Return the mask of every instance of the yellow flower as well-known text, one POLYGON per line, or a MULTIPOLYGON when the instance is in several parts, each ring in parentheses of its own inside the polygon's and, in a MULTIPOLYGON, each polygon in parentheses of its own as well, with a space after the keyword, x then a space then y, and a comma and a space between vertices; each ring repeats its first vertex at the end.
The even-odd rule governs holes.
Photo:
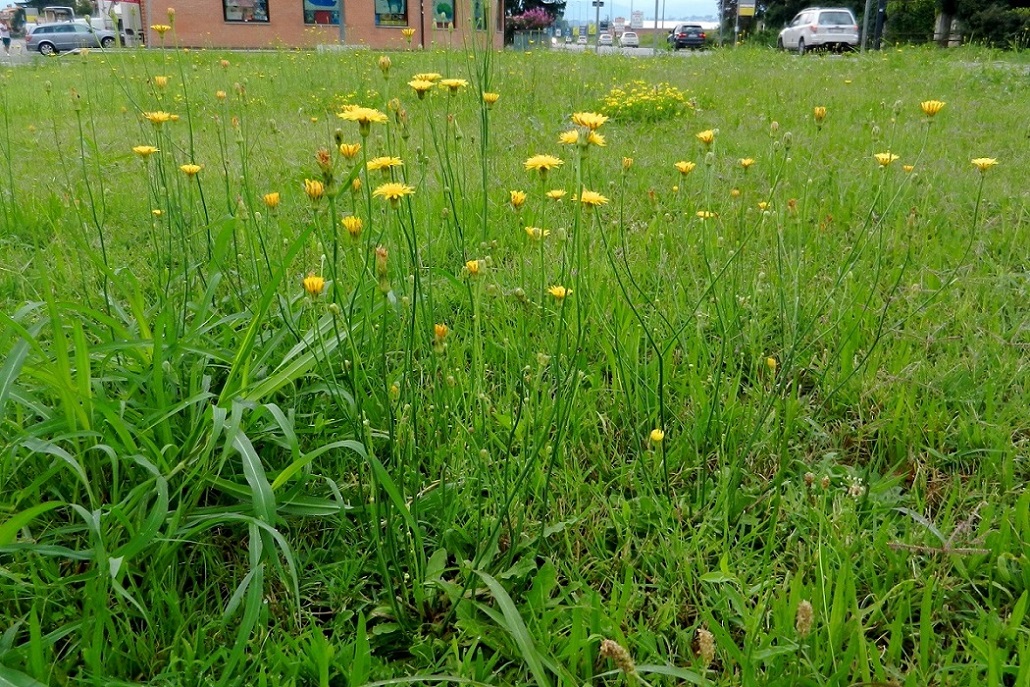
POLYGON ((316 202, 323 197, 325 189, 323 183, 317 180, 305 179, 304 182, 304 190, 310 199, 316 202))
POLYGON ((359 237, 363 228, 363 222, 360 217, 353 215, 349 215, 341 218, 341 223, 350 236, 355 239, 359 237))
POLYGON ((609 199, 598 193, 593 191, 589 191, 584 189, 580 195, 580 201, 587 210, 592 208, 607 204, 609 199))
POLYGON ((227 69, 230 65, 230 64, 229 60, 225 59, 221 59, 219 63, 220 65, 223 69, 227 69))
POLYGON ((705 210, 700 210, 696 212, 696 216, 701 219, 712 219, 718 217, 717 213, 705 210))
POLYGON ((153 81, 154 85, 161 89, 165 88, 168 84, 169 80, 169 76, 154 76, 153 81))
POLYGON ((388 175, 392 168, 402 166, 403 164, 402 160, 397 157, 382 156, 374 158, 367 163, 367 169, 370 171, 376 171, 381 170, 383 173, 388 175))
POLYGON ((486 105, 488 109, 493 109, 492 108, 500 98, 500 94, 493 92, 484 92, 482 95, 483 100, 486 105))
POLYGON ((595 130, 609 120, 607 116, 591 112, 579 112, 572 115, 572 122, 578 126, 584 127, 592 131, 595 130))
POLYGON ((741 193, 741 191, 737 188, 731 188, 730 193, 731 197, 736 198, 740 197, 741 193))
POLYGON ((406 39, 410 42, 415 34, 416 30, 410 27, 403 28, 401 32, 405 39, 406 39))
POLYGON ((414 188, 401 183, 393 182, 389 182, 378 186, 371 195, 389 200, 396 208, 402 198, 414 193, 414 188))
POLYGON ((757 205, 759 209, 764 211, 770 208, 770 203, 765 201, 760 201, 757 205))
POLYGON ((160 217, 163 215, 163 211, 160 209, 152 209, 152 215, 155 217, 160 217))
POLYGON ((559 137, 559 142, 563 144, 573 145, 578 143, 579 139, 579 132, 576 130, 572 130, 561 133, 559 137))
POLYGON ((189 177, 194 177, 201 171, 202 167, 201 165, 191 164, 184 164, 180 166, 180 170, 184 173, 189 177))
POLYGON ((356 106, 351 106, 336 115, 345 120, 357 122, 359 126, 359 132, 363 137, 367 137, 370 132, 372 123, 386 123, 388 119, 386 114, 376 109, 356 106))
POLYGON ((556 299, 560 301, 573 293, 572 289, 561 285, 553 285, 548 288, 548 293, 556 299))
POLYGON ((163 37, 165 33, 172 29, 171 25, 161 24, 156 24, 149 27, 154 31, 159 34, 159 36, 163 37))
POLYGON ((814 120, 817 125, 821 126, 825 119, 827 111, 825 106, 817 106, 813 108, 813 116, 814 120))
POLYGON ((563 160, 551 155, 542 154, 530 157, 524 162, 524 166, 527 171, 534 170, 539 172, 542 177, 546 177, 547 173, 551 170, 555 169, 563 164, 563 160))
POLYGON ((310 272, 309 275, 303 279, 303 286, 305 291, 312 297, 316 297, 324 292, 325 285, 325 281, 321 276, 317 276, 310 272))
POLYGON ((521 208, 526 201, 527 195, 524 191, 512 190, 510 193, 510 203, 516 210, 521 208))
POLYGON ((361 149, 361 144, 359 143, 350 144, 346 143, 341 143, 339 146, 339 154, 348 160, 352 160, 357 156, 361 149))
POLYGON ((550 235, 550 231, 536 227, 527 226, 525 229, 527 236, 534 241, 539 241, 550 235))
POLYGON ((920 106, 924 114, 931 118, 942 110, 946 103, 938 100, 928 100, 920 103, 920 106))
POLYGON ((425 80, 413 80, 408 82, 408 84, 416 93, 420 99, 424 99, 427 92, 434 87, 433 82, 425 80))
POLYGON ((665 434, 663 430, 659 428, 654 428, 650 433, 650 440, 655 444, 661 444, 665 437, 665 434))
POLYGON ((352 193, 358 193, 362 187, 362 183, 360 177, 355 177, 351 183, 351 187, 352 193))
POLYGON ((693 161, 680 161, 675 164, 675 168, 683 175, 687 175, 695 169, 696 165, 693 161))
POLYGON ((898 159, 899 159, 899 156, 889 152, 884 153, 878 153, 873 156, 878 163, 883 167, 887 166, 898 159))
POLYGON ((389 72, 392 65, 392 62, 388 56, 384 55, 378 59, 378 65, 383 74, 385 78, 389 78, 389 72))
POLYGON ((715 135, 715 130, 706 130, 696 134, 696 138, 703 144, 707 146, 711 146, 714 141, 715 135))
POLYGON ((771 372, 775 373, 778 366, 778 362, 775 357, 769 357, 765 358, 765 363, 767 367, 771 372))
POLYGON ((623 171, 628 171, 632 167, 634 162, 633 158, 629 157, 623 157, 622 162, 622 167, 623 171))
POLYGON ((440 323, 435 323, 434 326, 434 337, 436 342, 442 342, 446 338, 449 333, 449 328, 446 324, 440 323))
POLYGON ((600 134, 595 131, 590 131, 588 135, 587 140, 588 144, 595 145, 599 147, 606 147, 606 142, 604 136, 600 134))
POLYGON ((992 167, 998 164, 997 159, 982 157, 971 160, 971 163, 982 173, 984 173, 992 167))
POLYGON ((468 86, 468 82, 464 79, 448 78, 440 81, 441 87, 449 89, 451 95, 456 94, 459 89, 460 88, 468 86))
POLYGON ((479 276, 481 269, 483 263, 479 260, 473 259, 474 260, 469 260, 465 263, 465 267, 467 271, 470 276, 475 277, 479 276))
POLYGON ((566 191, 562 189, 553 189, 546 192, 546 196, 550 199, 556 201, 560 200, 566 195, 566 191))
POLYGON ((141 145, 133 147, 132 151, 145 159, 154 154, 160 151, 159 149, 153 146, 145 145, 141 145))
POLYGON ((442 75, 438 73, 419 73, 412 76, 413 80, 420 81, 428 81, 434 83, 442 79, 442 75))
POLYGON ((911 173, 914 169, 914 165, 903 165, 902 168, 906 173, 911 173))
POLYGON ((268 208, 273 209, 279 206, 281 198, 279 192, 271 192, 263 195, 263 201, 268 208))
POLYGON ((746 170, 755 163, 752 158, 744 158, 739 160, 741 167, 746 170))
POLYGON ((172 116, 170 113, 162 111, 156 111, 152 112, 144 112, 142 116, 155 126, 159 127, 163 124, 172 120, 172 116))
POLYGON ((220 100, 225 100, 227 96, 226 92, 223 90, 219 90, 215 92, 215 97, 220 100))

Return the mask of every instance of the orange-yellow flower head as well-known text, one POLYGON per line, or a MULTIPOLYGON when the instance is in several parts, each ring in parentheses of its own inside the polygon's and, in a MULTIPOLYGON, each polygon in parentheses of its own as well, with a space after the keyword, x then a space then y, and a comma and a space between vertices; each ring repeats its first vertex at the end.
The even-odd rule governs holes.
POLYGON ((353 160, 359 153, 361 149, 361 143, 341 143, 339 146, 339 154, 348 160, 353 160))
POLYGON ((588 144, 593 145, 600 147, 605 147, 606 145, 605 137, 595 131, 590 131, 587 136, 587 140, 588 144))
POLYGON ((309 179, 304 179, 304 189, 307 196, 313 201, 318 202, 324 195, 325 189, 324 185, 321 181, 309 179))
POLYGON ((362 137, 367 137, 370 132, 372 123, 386 123, 388 119, 386 114, 376 109, 356 106, 351 106, 336 114, 344 120, 357 122, 359 126, 359 132, 362 137))
POLYGON ((607 116, 591 112, 579 112, 572 115, 572 120, 574 124, 588 129, 592 131, 597 129, 610 119, 607 116))
POLYGON ((152 155, 158 153, 159 149, 153 146, 145 145, 134 146, 132 150, 135 153, 145 159, 152 155))
POLYGON ((817 106, 813 108, 813 118, 816 124, 820 126, 822 125, 826 117, 827 112, 826 107, 822 106, 817 106))
POLYGON ((217 90, 215 93, 215 97, 219 100, 224 100, 228 97, 226 91, 222 90, 217 90))
POLYGON ((492 109, 493 107, 498 101, 500 97, 500 94, 493 92, 484 92, 482 95, 483 100, 486 105, 487 109, 492 109))
POLYGON ((170 25, 162 24, 153 24, 150 28, 155 32, 162 38, 172 28, 170 25))
POLYGON ((482 261, 475 259, 471 259, 473 260, 468 260, 465 264, 465 268, 468 273, 471 277, 477 277, 480 275, 482 267, 482 261))
POLYGON ((468 86, 468 81, 463 79, 449 78, 440 80, 440 86, 448 89, 451 95, 456 94, 460 88, 468 86))
POLYGON ((715 137, 715 131, 710 129, 697 133, 696 136, 697 140, 706 146, 710 146, 713 144, 715 137))
POLYGON ((739 163, 744 170, 746 170, 751 167, 755 163, 754 159, 750 158, 743 158, 739 160, 739 163))
POLYGON ((574 145, 578 143, 579 139, 579 134, 578 130, 570 130, 560 134, 559 139, 560 143, 568 145, 574 145))
POLYGON ((436 323, 434 326, 434 338, 437 343, 443 342, 449 333, 449 328, 446 324, 440 323, 436 323))
POLYGON ((402 160, 397 157, 382 156, 374 158, 367 163, 367 169, 370 171, 382 171, 385 175, 389 175, 391 169, 402 166, 403 164, 402 160))
POLYGON ((665 433, 661 428, 656 428, 650 431, 650 439, 652 443, 657 444, 661 444, 665 437, 665 433))
POLYGON ((550 231, 536 227, 528 226, 524 228, 528 238, 534 241, 539 241, 550 235, 550 231))
POLYGON ((378 65, 383 74, 385 78, 389 78, 389 72, 392 65, 391 59, 388 56, 384 55, 378 59, 378 65))
POLYGON ((999 163, 995 158, 979 157, 971 160, 971 162, 981 173, 985 173, 985 172, 999 163))
POLYGON ((546 177, 547 173, 563 164, 563 160, 551 155, 542 154, 530 157, 524 162, 524 166, 527 171, 536 171, 540 173, 541 177, 546 177))
POLYGON ((147 112, 143 113, 143 117, 156 127, 159 127, 165 123, 172 121, 172 116, 170 113, 162 111, 155 111, 153 112, 147 112))
POLYGON ((168 86, 169 80, 169 76, 154 76, 152 80, 154 84, 157 88, 163 89, 168 86))
POLYGON ((322 294, 325 287, 325 280, 320 276, 310 274, 303 279, 303 287, 307 294, 313 298, 322 294))
POLYGON ((408 82, 408 84, 416 93, 420 100, 425 98, 426 94, 434 87, 434 83, 426 80, 413 80, 408 82))
POLYGON ((684 176, 690 173, 695 169, 696 165, 693 161, 679 161, 675 164, 675 168, 684 176))
POLYGON ((878 153, 873 156, 881 167, 886 167, 899 158, 899 156, 889 152, 884 153, 878 153))
POLYGON ((281 198, 279 192, 269 192, 271 193, 264 194, 262 198, 264 203, 268 208, 273 209, 277 208, 279 206, 281 198))
POLYGON ((341 218, 341 224, 350 236, 355 239, 359 238, 363 229, 363 222, 360 217, 353 215, 349 215, 341 218))
POLYGON ((552 285, 547 289, 549 294, 557 300, 560 301, 564 300, 568 296, 570 296, 573 292, 571 288, 568 288, 562 285, 552 285))
POLYGON ((527 194, 525 192, 517 190, 512 190, 510 193, 510 204, 517 210, 523 206, 527 198, 527 194))
POLYGON ((929 118, 933 117, 943 109, 946 104, 945 102, 937 100, 928 100, 920 103, 920 106, 924 114, 929 118))
POLYGON ((391 202, 394 207, 398 206, 401 199, 414 193, 414 188, 401 183, 392 182, 388 182, 377 187, 372 194, 375 197, 380 197, 391 202))
POLYGON ((410 27, 405 27, 401 32, 405 39, 410 43, 410 42, 415 34, 416 30, 410 27))
POLYGON ((914 165, 903 165, 902 168, 906 173, 910 173, 914 171, 915 168, 914 165))
POLYGON ((180 166, 180 170, 190 178, 194 177, 201 171, 202 167, 201 165, 193 164, 184 164, 180 166))
POLYGON ((557 201, 562 199, 566 195, 566 191, 562 189, 553 189, 546 192, 546 197, 552 200, 557 201))
POLYGON ((702 220, 707 219, 713 219, 718 217, 718 213, 713 212, 705 210, 700 210, 696 212, 696 216, 702 220))
POLYGON ((624 172, 630 170, 634 163, 634 159, 630 157, 622 157, 622 169, 624 172))
POLYGON ((608 203, 609 199, 597 192, 586 190, 584 189, 580 195, 579 199, 585 210, 588 210, 608 203))
POLYGON ((412 79, 418 81, 428 81, 432 83, 438 82, 442 79, 442 75, 438 73, 418 73, 413 76, 412 79))

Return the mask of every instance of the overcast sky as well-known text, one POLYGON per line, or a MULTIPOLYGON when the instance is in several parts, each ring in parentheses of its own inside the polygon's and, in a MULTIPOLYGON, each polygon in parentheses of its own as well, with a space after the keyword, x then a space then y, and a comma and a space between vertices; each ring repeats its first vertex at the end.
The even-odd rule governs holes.
MULTIPOLYGON (((717 16, 718 10, 715 0, 660 0, 658 16, 662 17, 662 4, 664 4, 664 17, 670 19, 693 16, 717 16)), ((645 18, 653 19, 655 15, 655 0, 620 0, 616 1, 604 0, 605 4, 601 11, 602 18, 610 15, 613 18, 621 16, 629 20, 631 10, 643 10, 645 18)), ((565 12, 566 19, 571 21, 593 19, 596 11, 589 0, 568 0, 565 12)))

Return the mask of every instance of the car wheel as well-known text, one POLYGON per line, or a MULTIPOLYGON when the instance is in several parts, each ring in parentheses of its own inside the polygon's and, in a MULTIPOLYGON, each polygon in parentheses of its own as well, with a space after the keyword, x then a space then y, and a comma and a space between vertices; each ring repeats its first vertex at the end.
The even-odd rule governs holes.
POLYGON ((804 55, 806 51, 805 43, 803 38, 799 38, 798 45, 798 55, 804 55))
POLYGON ((114 38, 110 37, 104 37, 100 43, 102 48, 106 49, 110 49, 114 46, 115 42, 114 38))
POLYGON ((782 37, 778 37, 777 40, 777 48, 780 50, 784 50, 785 47, 783 41, 782 37))
POLYGON ((38 47, 38 51, 43 55, 50 56, 56 54, 57 52, 53 44, 47 42, 41 42, 38 47))

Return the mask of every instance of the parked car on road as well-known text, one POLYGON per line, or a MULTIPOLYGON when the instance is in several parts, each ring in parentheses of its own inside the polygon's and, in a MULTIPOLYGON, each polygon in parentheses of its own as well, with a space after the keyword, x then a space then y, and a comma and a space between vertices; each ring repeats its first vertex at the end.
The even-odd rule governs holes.
POLYGON ((669 35, 667 39, 670 46, 673 50, 678 50, 684 48, 690 48, 694 49, 703 48, 705 44, 706 35, 702 26, 698 24, 692 24, 686 23, 677 25, 669 35))
POLYGON ((607 33, 603 33, 598 35, 598 46, 613 46, 613 38, 611 34, 607 33))
POLYGON ((586 35, 580 35, 577 39, 577 44, 580 45, 586 45, 588 41, 586 35))
POLYGON ((823 48, 843 51, 856 48, 859 43, 859 28, 856 20, 850 9, 844 8, 825 8, 813 7, 801 11, 779 35, 777 44, 780 49, 794 50, 803 55, 808 49, 823 48))
POLYGON ((627 31, 621 35, 620 44, 624 47, 639 47, 639 37, 635 32, 627 31))
POLYGON ((82 48, 113 48, 116 41, 115 32, 108 30, 95 28, 83 22, 57 22, 38 25, 34 27, 25 39, 25 46, 27 51, 37 51, 45 55, 52 55, 60 52, 82 48))

